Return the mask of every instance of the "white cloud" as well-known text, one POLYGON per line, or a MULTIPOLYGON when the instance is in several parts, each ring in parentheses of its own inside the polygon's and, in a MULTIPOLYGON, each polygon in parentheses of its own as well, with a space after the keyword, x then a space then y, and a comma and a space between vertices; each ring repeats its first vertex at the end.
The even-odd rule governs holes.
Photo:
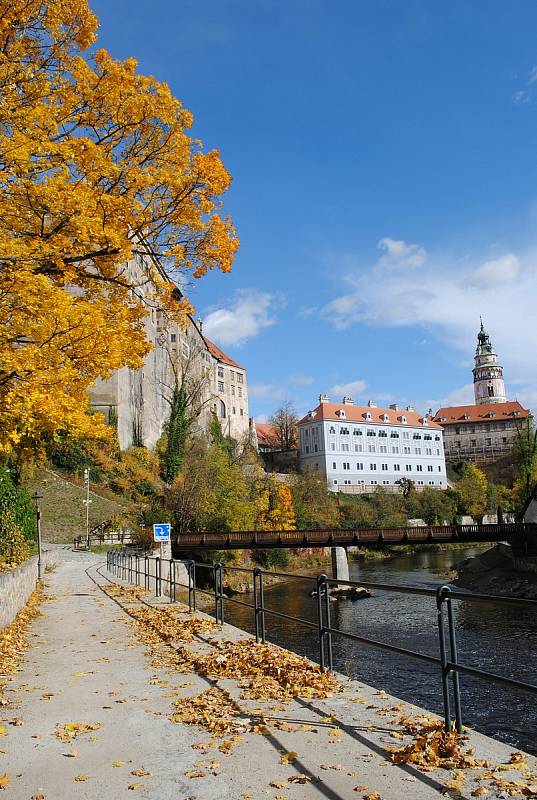
POLYGON ((484 289, 493 289, 504 283, 509 283, 516 280, 520 271, 520 261, 516 255, 510 253, 497 259, 486 261, 474 272, 473 280, 473 284, 478 287, 484 289))
POLYGON ((237 346, 256 336, 264 329, 276 323, 275 310, 284 304, 281 296, 266 292, 262 292, 255 289, 239 289, 236 293, 234 300, 226 307, 211 310, 204 319, 203 329, 209 338, 224 346, 235 345, 237 346))
POLYGON ((521 89, 514 92, 512 96, 512 101, 517 105, 521 105, 530 104, 533 99, 533 85, 537 80, 537 64, 531 68, 531 69, 524 88, 521 89))
POLYGON ((329 389, 329 395, 338 398, 345 396, 349 396, 353 398, 360 395, 365 389, 367 385, 365 381, 361 380, 357 380, 343 384, 336 384, 329 389))
POLYGON ((285 393, 282 389, 271 384, 249 384, 248 391, 250 397, 261 398, 268 398, 274 400, 283 399, 285 393))
POLYGON ((418 267, 425 263, 427 256, 425 249, 421 246, 417 244, 408 244, 402 240, 395 240, 389 237, 384 237, 378 243, 378 248, 382 251, 382 255, 376 265, 381 268, 396 269, 418 267))
POLYGON ((291 382, 297 385, 301 385, 306 386, 310 385, 314 383, 314 377, 300 373, 297 373, 290 376, 291 382))
POLYGON ((467 361, 473 359, 480 314, 504 365, 508 397, 514 397, 510 384, 520 381, 519 397, 531 397, 537 389, 537 376, 535 372, 535 353, 537 349, 537 326, 535 322, 535 298, 537 294, 537 249, 523 253, 508 252, 495 258, 469 258, 466 253, 460 260, 436 255, 412 270, 394 271, 384 278, 378 273, 378 262, 366 270, 362 266, 349 272, 345 278, 346 291, 326 304, 320 311, 338 330, 359 323, 388 328, 420 326, 435 335, 437 347, 453 347, 459 349, 467 361))

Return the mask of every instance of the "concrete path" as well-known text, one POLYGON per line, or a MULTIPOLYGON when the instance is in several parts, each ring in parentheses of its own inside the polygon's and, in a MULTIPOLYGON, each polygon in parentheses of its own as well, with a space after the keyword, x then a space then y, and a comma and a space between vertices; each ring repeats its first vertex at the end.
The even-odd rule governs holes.
MULTIPOLYGON (((9 682, 6 694, 10 704, 1 709, 0 718, 7 731, 0 739, 0 771, 9 775, 5 798, 60 800, 140 797, 162 800, 276 800, 366 798, 389 800, 459 796, 471 798, 478 787, 487 787, 486 798, 507 797, 489 780, 474 781, 486 771, 469 770, 459 792, 446 786, 458 776, 449 770, 421 771, 411 766, 393 766, 384 747, 401 744, 393 738, 388 709, 398 701, 371 688, 348 681, 344 693, 325 700, 296 701, 287 706, 240 700, 240 689, 234 681, 220 680, 218 686, 227 689, 244 711, 242 721, 249 723, 252 707, 265 706, 270 731, 248 732, 229 754, 192 748, 211 736, 197 725, 176 724, 169 720, 174 698, 199 694, 214 683, 203 677, 151 667, 146 646, 135 639, 129 617, 117 602, 103 593, 98 584, 108 582, 102 557, 64 551, 59 553, 57 570, 47 576, 47 590, 53 597, 32 625, 28 658, 21 672, 9 682), (294 753, 291 763, 280 763, 284 753, 294 753)), ((513 749, 474 733, 468 745, 476 747, 476 757, 491 759, 492 766, 508 761, 513 749)), ((530 757, 526 763, 496 773, 504 780, 535 781, 537 797, 537 762, 530 757)), ((247 635, 226 625, 218 637, 236 640, 247 635)), ((401 707, 410 714, 420 712, 406 703, 401 707)), ((152 600, 157 607, 165 601, 152 600)))

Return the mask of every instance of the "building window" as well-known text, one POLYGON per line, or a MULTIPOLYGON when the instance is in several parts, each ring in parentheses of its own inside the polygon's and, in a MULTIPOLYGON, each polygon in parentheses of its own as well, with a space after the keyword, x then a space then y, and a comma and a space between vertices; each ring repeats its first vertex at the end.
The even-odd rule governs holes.
POLYGON ((363 470, 363 463, 359 462, 357 464, 357 470, 363 470))
POLYGON ((231 392, 232 396, 235 396, 235 386, 232 386, 231 388, 231 392))
POLYGON ((423 470, 422 465, 418 465, 417 464, 416 469, 418 472, 422 472, 423 470))
POLYGON ((349 429, 345 427, 340 427, 340 435, 349 435, 349 429))
POLYGON ((390 434, 390 438, 399 438, 399 434, 398 432, 392 431, 390 434))
POLYGON ((329 431, 330 434, 334 434, 336 433, 335 426, 330 426, 329 431))
POLYGON ((411 448, 407 446, 405 446, 404 449, 404 453, 406 454, 410 454, 411 450, 411 448))
POLYGON ((345 452, 348 452, 349 450, 349 444, 345 443, 342 443, 341 446, 341 450, 345 452))
POLYGON ((226 407, 223 401, 220 400, 220 414, 221 418, 226 418, 226 407))
POLYGON ((411 472, 412 470, 412 466, 408 464, 406 466, 406 470, 407 472, 411 472))
POLYGON ((427 468, 428 472, 433 472, 433 467, 432 465, 428 465, 427 468))
POLYGON ((417 447, 415 449, 414 447, 415 454, 421 455, 421 448, 417 447))
POLYGON ((184 342, 182 342, 181 346, 183 358, 188 359, 190 354, 190 349, 188 343, 184 342))
POLYGON ((172 343, 175 343, 177 339, 177 337, 176 333, 172 333, 170 338, 172 343))
POLYGON ((387 447, 383 445, 381 445, 379 449, 381 453, 387 453, 387 447))
POLYGON ((335 443, 332 442, 331 445, 331 451, 335 451, 335 443))
POLYGON ((441 466, 437 466, 439 467, 437 468, 440 473, 441 471, 441 466))
POLYGON ((333 462, 332 466, 333 470, 336 470, 336 462, 333 462))
POLYGON ((387 431, 381 429, 380 431, 379 429, 378 436, 381 437, 386 438, 387 436, 387 431))
POLYGON ((394 453, 399 453, 399 447, 397 446, 392 446, 391 450, 393 454, 394 453))
POLYGON ((337 485, 338 482, 337 479, 334 479, 333 482, 334 485, 337 485))
POLYGON ((440 437, 439 435, 435 435, 435 441, 440 441, 440 437))
POLYGON ((424 481, 422 480, 418 480, 417 483, 418 485, 422 486, 424 485, 424 481))
MULTIPOLYGON (((240 416, 243 416, 244 415, 244 411, 241 407, 240 412, 240 416)), ((315 450, 317 450, 317 446, 315 446, 315 450)))
POLYGON ((239 373, 237 373, 237 379, 238 383, 243 383, 243 374, 239 373))
POLYGON ((388 469, 388 465, 387 463, 383 463, 381 466, 381 468, 383 471, 387 471, 388 469))
POLYGON ((413 439, 416 440, 421 440, 422 438, 421 434, 418 433, 414 433, 413 435, 413 439))
POLYGON ((230 370, 230 377, 232 381, 234 381, 235 375, 234 371, 232 370, 230 370))
POLYGON ((361 445, 355 445, 354 448, 355 452, 362 452, 363 448, 364 447, 360 444, 361 445))
POLYGON ((350 463, 346 462, 344 462, 343 465, 343 470, 350 470, 350 463))
POLYGON ((223 367, 219 366, 218 369, 218 377, 223 378, 224 376, 224 371, 223 367))
POLYGON ((367 436, 370 437, 376 437, 376 431, 372 429, 368 429, 367 432, 367 436))
POLYGON ((305 448, 306 455, 307 454, 309 453, 309 445, 306 445, 305 448))
POLYGON ((218 390, 219 392, 223 392, 224 390, 224 384, 222 381, 218 381, 218 390))
POLYGON ((403 438, 405 439, 409 439, 410 435, 408 431, 404 431, 403 434, 403 438))
POLYGON ((361 430, 357 428, 356 427, 353 431, 353 435, 359 435, 359 436, 363 435, 361 430))
POLYGON ((400 465, 398 464, 394 464, 393 467, 394 471, 400 471, 400 465))
POLYGON ((390 481, 388 480, 383 480, 382 483, 384 485, 389 485, 390 483, 390 481))
POLYGON ((372 453, 376 452, 376 448, 375 445, 369 445, 368 448, 368 452, 372 453))
POLYGON ((238 396, 241 397, 242 397, 242 388, 240 387, 238 387, 238 396))
POLYGON ((377 485, 378 483, 378 481, 376 480, 371 480, 370 483, 370 485, 377 485))
POLYGON ((350 480, 344 480, 344 484, 347 485, 351 485, 352 483, 352 481, 350 480))
POLYGON ((236 408, 234 405, 232 408, 232 412, 235 416, 236 412, 236 408))
POLYGON ((377 465, 373 463, 370 463, 370 471, 376 471, 377 467, 377 465))
POLYGON ((432 448, 426 448, 426 455, 427 455, 431 456, 432 454, 432 448))

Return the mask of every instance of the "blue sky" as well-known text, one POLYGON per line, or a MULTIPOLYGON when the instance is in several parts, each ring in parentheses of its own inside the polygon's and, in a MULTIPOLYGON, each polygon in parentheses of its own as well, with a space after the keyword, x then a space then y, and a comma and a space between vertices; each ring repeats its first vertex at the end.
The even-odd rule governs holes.
POLYGON ((480 312, 504 364, 509 398, 537 406, 535 299, 537 295, 537 4, 531 0, 434 3, 427 0, 210 0, 204 2, 168 0, 99 0, 90 3, 101 19, 100 44, 117 57, 136 56, 140 70, 167 82, 195 116, 194 132, 208 149, 218 147, 234 179, 224 207, 232 215, 242 243, 232 275, 213 274, 196 283, 190 294, 209 335, 248 369, 251 413, 262 420, 286 397, 302 412, 314 406, 321 390, 336 398, 347 392, 357 401, 414 402, 419 409, 472 400, 471 369, 480 312))

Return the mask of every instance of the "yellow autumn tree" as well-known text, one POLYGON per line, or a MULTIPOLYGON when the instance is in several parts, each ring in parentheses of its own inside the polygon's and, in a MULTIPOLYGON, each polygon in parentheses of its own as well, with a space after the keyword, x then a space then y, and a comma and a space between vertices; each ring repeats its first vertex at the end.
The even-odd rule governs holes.
POLYGON ((258 514, 257 525, 260 530, 294 530, 296 526, 296 520, 291 490, 287 484, 278 482, 270 477, 264 486, 259 487, 257 494, 258 501, 258 514))
POLYGON ((103 433, 99 420, 88 418, 87 389, 95 380, 122 366, 139 367, 148 348, 142 323, 149 304, 181 319, 189 309, 174 282, 180 272, 188 271, 197 278, 214 268, 229 272, 238 243, 232 223, 220 214, 221 198, 231 180, 216 151, 203 153, 200 142, 188 135, 193 119, 166 84, 138 73, 135 60, 115 61, 104 49, 94 50, 98 21, 84 0, 0 0, 0 335, 0 450, 33 446, 42 436, 64 428, 85 436, 103 433))

